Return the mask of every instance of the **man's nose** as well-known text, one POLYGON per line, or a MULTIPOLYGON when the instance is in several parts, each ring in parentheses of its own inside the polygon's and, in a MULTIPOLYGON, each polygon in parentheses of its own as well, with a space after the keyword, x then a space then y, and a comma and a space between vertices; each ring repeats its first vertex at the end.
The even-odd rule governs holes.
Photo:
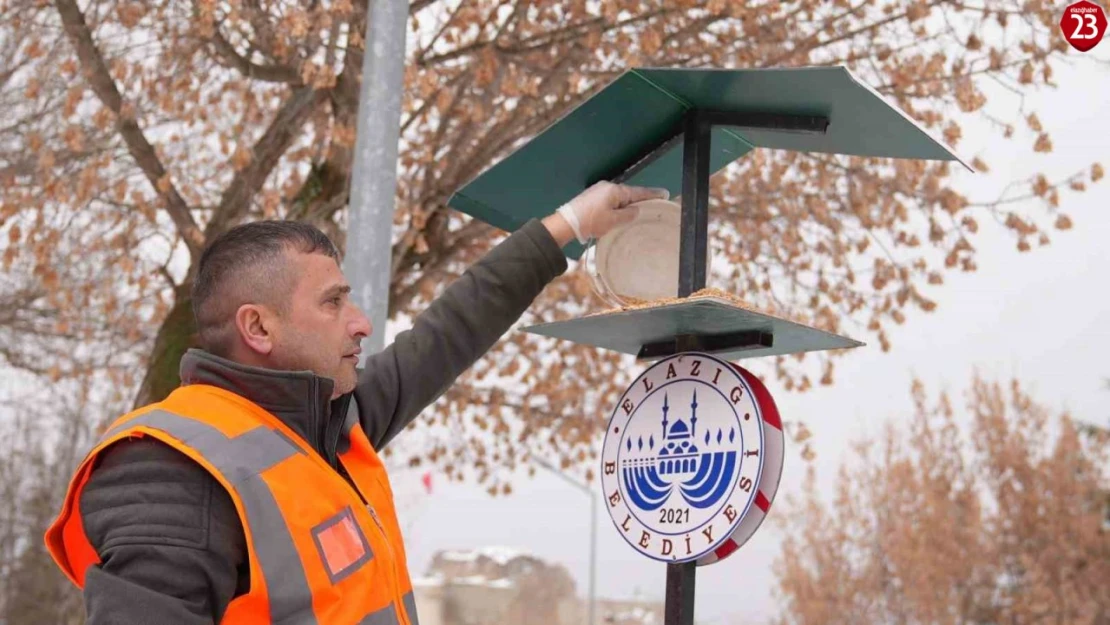
POLYGON ((354 306, 354 316, 349 325, 349 331, 351 335, 361 338, 370 336, 373 330, 372 325, 368 317, 363 313, 359 307, 354 306))

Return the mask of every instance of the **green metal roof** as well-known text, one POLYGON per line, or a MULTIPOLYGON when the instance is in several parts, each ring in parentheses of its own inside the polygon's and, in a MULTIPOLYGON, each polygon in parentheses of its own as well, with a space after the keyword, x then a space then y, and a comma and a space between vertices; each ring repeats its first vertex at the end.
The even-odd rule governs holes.
MULTIPOLYGON (((959 160, 954 152, 842 67, 745 70, 703 69, 632 69, 460 189, 448 200, 451 207, 510 232, 530 219, 546 216, 597 180, 609 178, 644 154, 673 138, 687 111, 694 108, 730 112, 759 112, 827 116, 830 123, 825 135, 732 127, 714 127, 712 138, 711 170, 715 172, 757 147, 855 155, 938 160, 959 160)), ((629 184, 668 188, 674 198, 681 193, 682 141, 672 141, 668 152, 624 182, 629 184)), ((575 242, 566 252, 577 259, 582 249, 575 242)))

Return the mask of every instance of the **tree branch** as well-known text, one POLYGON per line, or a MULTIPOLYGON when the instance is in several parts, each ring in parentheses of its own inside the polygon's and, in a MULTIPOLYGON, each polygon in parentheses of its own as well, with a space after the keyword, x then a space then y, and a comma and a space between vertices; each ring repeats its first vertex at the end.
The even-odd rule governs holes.
MULTIPOLYGON (((417 65, 422 65, 425 58, 441 37, 452 25, 463 7, 461 2, 451 14, 428 42, 415 56, 417 65)), ((480 34, 484 29, 485 23, 479 29, 480 34)), ((492 13, 496 15, 496 8, 492 13)))
POLYGON ((302 126, 318 104, 324 100, 325 92, 316 90, 311 87, 298 87, 285 101, 266 130, 251 149, 251 163, 237 172, 223 194, 205 231, 206 237, 213 237, 223 232, 246 214, 251 200, 259 190, 274 167, 297 136, 302 126))
MULTIPOLYGON (((352 118, 357 112, 359 100, 359 87, 361 83, 361 74, 364 49, 360 49, 352 45, 347 45, 346 48, 343 66, 338 76, 331 95, 333 103, 337 108, 336 112, 336 119, 352 118)), ((366 18, 365 5, 352 14, 348 22, 348 33, 358 32, 360 36, 365 34, 366 18)))
MULTIPOLYGON (((256 36, 255 41, 265 49, 265 53, 272 58, 276 58, 275 52, 275 38, 273 25, 269 19, 269 7, 263 8, 258 0, 246 0, 247 16, 256 36)), ((293 56, 296 60, 299 55, 294 52, 293 56)))
POLYGON ((156 191, 164 200, 166 209, 194 258, 199 257, 205 239, 188 206, 170 179, 154 148, 149 142, 132 113, 125 113, 123 109, 123 99, 110 73, 103 57, 94 42, 84 17, 74 0, 56 0, 55 4, 64 26, 67 35, 74 47, 87 80, 101 102, 114 113, 118 121, 118 130, 126 145, 130 154, 156 191))
POLYGON ((401 123, 400 135, 403 136, 413 122, 418 119, 427 112, 429 108, 434 105, 439 94, 445 89, 453 88, 457 86, 460 80, 471 77, 471 72, 467 71, 462 71, 453 76, 447 82, 439 84, 433 92, 423 99, 422 104, 401 123))
POLYGON ((409 15, 414 15, 435 2, 437 0, 415 0, 410 4, 409 15))
POLYGON ((581 31, 587 31, 592 28, 599 27, 602 34, 611 30, 651 19, 675 11, 667 8, 651 11, 619 21, 609 23, 602 17, 594 18, 571 24, 555 30, 547 31, 506 46, 498 45, 494 39, 483 39, 448 52, 426 58, 417 63, 421 68, 469 55, 488 46, 493 45, 498 53, 507 55, 522 54, 554 44, 572 40, 581 35, 581 31))
MULTIPOLYGON (((804 55, 839 42, 849 40, 863 33, 877 30, 883 26, 905 19, 908 14, 908 10, 887 17, 883 19, 864 25, 825 40, 819 40, 823 29, 817 30, 807 39, 799 43, 796 47, 765 63, 763 67, 774 67, 792 57, 804 55)), ((837 20, 852 14, 855 8, 837 17, 837 20)), ((935 6, 940 4, 939 0, 930 6, 935 6)))
POLYGON ((263 81, 289 83, 295 86, 301 85, 302 81, 297 71, 291 67, 278 65, 261 65, 252 62, 238 53, 230 42, 217 29, 209 40, 219 57, 247 77, 263 81))

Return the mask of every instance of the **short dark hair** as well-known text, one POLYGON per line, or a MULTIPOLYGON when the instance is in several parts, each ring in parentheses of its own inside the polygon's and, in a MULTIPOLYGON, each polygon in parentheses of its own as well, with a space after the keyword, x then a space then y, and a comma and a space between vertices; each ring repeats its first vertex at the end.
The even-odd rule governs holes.
POLYGON ((263 303, 282 308, 292 284, 290 277, 285 270, 284 254, 288 250, 309 254, 322 253, 340 262, 340 255, 333 242, 318 228, 304 222, 269 220, 248 223, 231 228, 210 242, 201 255, 192 288, 191 299, 199 346, 219 356, 227 356, 234 339, 234 316, 241 304, 254 302, 263 303))

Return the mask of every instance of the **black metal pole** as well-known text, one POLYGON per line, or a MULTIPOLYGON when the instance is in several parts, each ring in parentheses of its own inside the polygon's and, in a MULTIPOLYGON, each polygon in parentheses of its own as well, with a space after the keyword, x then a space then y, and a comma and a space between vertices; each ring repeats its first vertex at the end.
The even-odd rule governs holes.
POLYGON ((709 195, 711 123, 701 112, 695 109, 688 113, 685 121, 683 154, 679 280, 679 297, 685 297, 705 287, 706 279, 708 244, 708 205, 709 195))
MULTIPOLYGON (((664 612, 664 625, 693 625, 696 576, 696 561, 678 564, 667 564, 666 588, 664 612)), ((696 351, 702 349, 700 338, 693 335, 680 335, 675 338, 677 351, 696 351)))
MULTIPOLYGON (((683 135, 682 206, 680 241, 679 296, 686 297, 705 287, 707 278, 708 232, 708 211, 710 164, 711 122, 696 109, 687 114, 683 135)), ((696 572, 696 562, 667 565, 664 625, 693 625, 696 572)), ((676 337, 676 347, 680 352, 698 349, 697 338, 688 336, 676 337)))
POLYGON ((667 564, 666 595, 664 611, 664 625, 693 625, 694 609, 696 561, 678 564, 667 564))

